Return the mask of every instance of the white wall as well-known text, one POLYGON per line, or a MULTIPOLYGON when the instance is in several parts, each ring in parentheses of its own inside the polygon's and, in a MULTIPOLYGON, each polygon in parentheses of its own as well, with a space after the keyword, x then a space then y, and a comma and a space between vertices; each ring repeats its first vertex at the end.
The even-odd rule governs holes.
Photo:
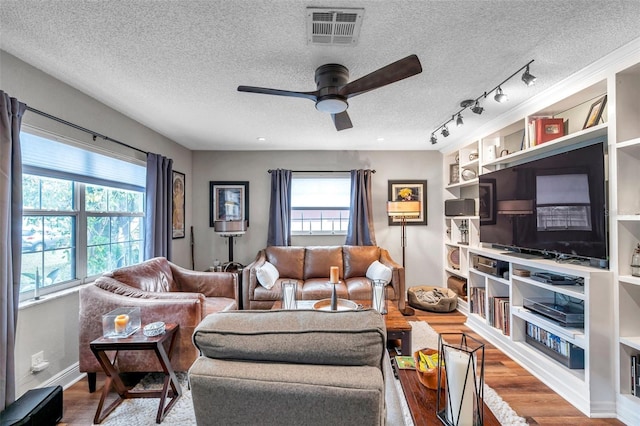
MULTIPOLYGON (((195 240, 195 269, 205 270, 216 258, 224 262, 228 260, 228 250, 227 239, 217 236, 209 226, 209 181, 249 181, 250 207, 249 215, 250 225, 246 234, 235 239, 234 260, 245 265, 252 261, 260 249, 266 247, 270 188, 269 169, 283 168, 294 170, 346 170, 364 168, 376 169, 372 182, 375 234, 378 245, 389 250, 392 257, 401 264, 400 226, 388 226, 386 207, 389 180, 412 179, 427 180, 427 204, 428 226, 407 226, 406 271, 406 286, 434 284, 433 277, 441 278, 443 257, 442 240, 443 233, 442 168, 442 157, 438 151, 284 151, 220 152, 200 151, 193 153, 194 186, 193 191, 193 221, 195 240)), ((306 236, 292 238, 293 245, 339 245, 344 243, 345 236, 330 236, 322 237, 306 236)))
MULTIPOLYGON (((132 120, 90 97, 31 66, 4 51, 0 51, 0 88, 10 95, 34 108, 143 150, 161 154, 174 160, 174 169, 186 173, 187 203, 185 215, 187 230, 191 222, 191 204, 192 194, 191 151, 132 120)), ((57 298, 51 297, 20 307, 17 329, 16 368, 17 396, 30 389, 55 380, 56 376, 74 368, 78 360, 78 294, 76 290, 57 298), (49 368, 37 374, 30 373, 31 355, 42 350, 50 364, 49 368)), ((27 111, 22 121, 24 126, 48 131, 60 136, 71 138, 89 145, 102 147, 107 150, 129 158, 134 157, 144 162, 145 155, 119 145, 101 140, 94 142, 90 135, 27 111)), ((173 241, 174 261, 183 266, 190 266, 189 242, 186 238, 173 241)))

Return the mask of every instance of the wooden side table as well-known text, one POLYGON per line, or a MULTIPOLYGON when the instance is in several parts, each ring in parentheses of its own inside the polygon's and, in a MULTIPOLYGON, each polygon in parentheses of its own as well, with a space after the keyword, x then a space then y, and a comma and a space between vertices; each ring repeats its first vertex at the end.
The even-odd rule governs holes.
POLYGON ((158 336, 148 337, 144 335, 141 328, 131 336, 124 338, 109 338, 101 337, 91 342, 90 347, 100 364, 107 377, 94 419, 95 425, 100 423, 126 398, 160 398, 159 406, 155 422, 160 424, 167 414, 182 394, 182 390, 170 362, 171 353, 173 349, 176 332, 180 325, 174 324, 166 324, 166 332, 158 336), (142 351, 147 350, 155 353, 164 373, 164 380, 162 390, 149 390, 133 391, 127 388, 121 378, 116 366, 118 351, 136 351, 142 351), (103 410, 105 401, 112 387, 118 395, 118 398, 103 410), (113 361, 109 359, 107 351, 116 351, 113 361), (170 349, 165 350, 165 344, 168 340, 170 349), (170 400, 165 407, 166 398, 170 396, 170 400))

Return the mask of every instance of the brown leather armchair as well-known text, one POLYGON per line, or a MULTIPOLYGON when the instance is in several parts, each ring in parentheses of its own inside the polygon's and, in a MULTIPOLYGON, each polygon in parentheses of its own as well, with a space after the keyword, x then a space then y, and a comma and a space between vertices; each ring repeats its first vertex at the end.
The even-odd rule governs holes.
MULTIPOLYGON (((166 258, 157 257, 138 264, 117 269, 104 274, 93 283, 80 289, 80 307, 79 366, 80 372, 88 372, 90 393, 95 390, 96 373, 103 371, 89 347, 90 342, 103 335, 102 324, 102 315, 120 307, 139 307, 142 326, 154 322, 177 323, 179 327, 174 345, 171 361, 174 371, 187 371, 199 354, 192 342, 193 331, 203 318, 210 313, 237 309, 239 300, 237 274, 228 272, 201 272, 189 270, 169 262, 166 258)), ((137 351, 129 353, 125 352, 118 354, 118 368, 120 372, 145 372, 162 371, 157 359, 150 353, 137 351)))

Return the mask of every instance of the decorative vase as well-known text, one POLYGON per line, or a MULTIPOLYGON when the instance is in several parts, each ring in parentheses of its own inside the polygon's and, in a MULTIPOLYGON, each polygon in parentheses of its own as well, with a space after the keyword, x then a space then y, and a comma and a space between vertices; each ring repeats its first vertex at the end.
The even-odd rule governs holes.
POLYGON ((331 309, 332 311, 336 311, 337 309, 337 296, 335 283, 332 283, 331 305, 331 309))

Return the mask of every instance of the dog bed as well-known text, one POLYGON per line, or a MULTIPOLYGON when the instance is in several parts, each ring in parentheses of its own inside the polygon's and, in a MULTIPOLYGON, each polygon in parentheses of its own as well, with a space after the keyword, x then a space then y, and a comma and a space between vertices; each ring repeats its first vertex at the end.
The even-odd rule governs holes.
POLYGON ((447 288, 428 286, 416 286, 408 289, 408 302, 410 306, 420 309, 432 312, 453 312, 457 307, 458 295, 452 290, 447 288))

